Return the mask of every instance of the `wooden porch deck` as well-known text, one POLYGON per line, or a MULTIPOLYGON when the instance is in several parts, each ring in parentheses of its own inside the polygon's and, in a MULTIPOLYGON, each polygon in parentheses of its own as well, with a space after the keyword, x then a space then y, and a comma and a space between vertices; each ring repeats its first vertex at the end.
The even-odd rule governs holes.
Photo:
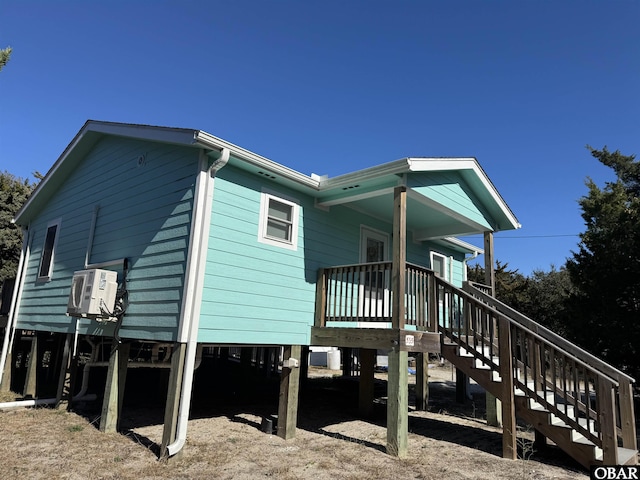
MULTIPOLYGON (((434 273, 425 268, 413 265, 407 265, 406 274, 406 292, 402 306, 404 314, 401 322, 394 320, 394 298, 392 286, 392 262, 379 262, 335 267, 320 270, 317 295, 316 321, 311 334, 311 345, 377 349, 386 349, 397 348, 401 351, 412 352, 440 352, 440 335, 435 324, 429 322, 429 305, 427 301, 428 284, 434 273)), ((430 316, 435 318, 435 310, 430 316)))

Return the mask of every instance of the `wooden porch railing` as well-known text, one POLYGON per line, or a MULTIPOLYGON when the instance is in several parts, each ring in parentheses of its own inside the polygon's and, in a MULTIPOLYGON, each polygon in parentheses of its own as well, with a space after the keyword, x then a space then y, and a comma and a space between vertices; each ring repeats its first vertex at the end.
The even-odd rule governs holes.
MULTIPOLYGON (((321 269, 319 274, 316 316, 316 326, 326 326, 326 322, 354 322, 365 323, 374 322, 380 324, 377 328, 384 328, 385 323, 391 322, 392 312, 391 261, 349 265, 321 269)), ((432 271, 409 264, 406 271, 405 294, 405 325, 415 326, 419 330, 435 331, 435 324, 430 325, 428 319, 435 318, 435 314, 429 316, 427 295, 430 289, 429 282, 433 282, 432 271)))
MULTIPOLYGON (((407 265, 405 303, 406 310, 405 323, 419 330, 438 331, 442 334, 442 341, 455 344, 500 375, 504 395, 513 398, 513 393, 525 395, 552 413, 603 450, 603 464, 616 464, 619 440, 624 448, 637 450, 632 389, 633 379, 496 300, 479 289, 471 287, 464 291, 436 276, 433 271, 414 265, 407 265)), ((388 328, 392 313, 391 261, 321 269, 319 276, 316 316, 316 326, 323 327, 329 322, 364 322, 380 323, 379 328, 388 328)))

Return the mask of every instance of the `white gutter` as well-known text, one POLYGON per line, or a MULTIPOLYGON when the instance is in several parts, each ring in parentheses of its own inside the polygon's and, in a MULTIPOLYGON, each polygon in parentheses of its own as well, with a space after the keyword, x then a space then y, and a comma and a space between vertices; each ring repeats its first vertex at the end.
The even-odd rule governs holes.
POLYGON ((468 267, 467 262, 473 260, 478 257, 481 253, 485 253, 484 252, 483 250, 477 250, 473 252, 472 256, 463 259, 463 281, 467 281, 468 279, 468 267))
POLYGON ((200 130, 195 132, 195 141, 199 144, 209 149, 213 148, 222 151, 227 150, 235 157, 255 166, 269 171, 281 177, 313 189, 319 190, 320 181, 257 154, 200 130))
POLYGON ((182 343, 187 343, 186 348, 184 369, 181 390, 176 434, 176 438, 167 448, 168 455, 172 456, 179 452, 185 444, 192 391, 192 386, 196 360, 197 342, 205 270, 213 200, 214 180, 217 172, 227 164, 230 154, 230 149, 225 147, 221 152, 221 156, 207 169, 208 159, 205 153, 201 153, 200 164, 200 171, 197 182, 194 203, 194 219, 192 225, 187 272, 185 276, 185 290, 178 341, 182 343))
POLYGON ((17 270, 17 274, 11 301, 2 349, 0 356, 0 382, 1 384, 8 352, 12 345, 15 332, 14 328, 17 316, 18 308, 18 303, 21 297, 24 281, 24 277, 30 252, 30 247, 31 237, 28 229, 22 228, 23 238, 23 247, 20 256, 17 270))

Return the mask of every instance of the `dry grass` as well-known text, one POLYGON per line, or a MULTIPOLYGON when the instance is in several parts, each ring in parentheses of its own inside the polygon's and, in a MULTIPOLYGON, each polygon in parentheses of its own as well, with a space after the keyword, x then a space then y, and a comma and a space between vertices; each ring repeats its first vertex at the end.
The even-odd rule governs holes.
POLYGON ((523 468, 521 461, 504 460, 500 456, 501 441, 500 431, 458 411, 447 414, 434 402, 434 412, 410 412, 409 457, 403 460, 385 455, 386 434, 383 408, 372 421, 358 420, 350 408, 335 409, 336 392, 326 397, 315 393, 310 401, 303 399, 296 438, 288 441, 260 432, 260 406, 249 405, 217 406, 205 412, 198 412, 190 422, 186 447, 178 458, 163 463, 157 460, 157 447, 162 435, 162 410, 125 408, 123 419, 125 434, 106 434, 98 432, 95 406, 81 414, 45 408, 0 412, 0 476, 3 480, 22 479, 207 479, 244 479, 265 478, 290 479, 377 479, 400 478, 429 479, 569 479, 588 478, 587 474, 567 458, 554 452, 541 455, 536 452, 523 468))

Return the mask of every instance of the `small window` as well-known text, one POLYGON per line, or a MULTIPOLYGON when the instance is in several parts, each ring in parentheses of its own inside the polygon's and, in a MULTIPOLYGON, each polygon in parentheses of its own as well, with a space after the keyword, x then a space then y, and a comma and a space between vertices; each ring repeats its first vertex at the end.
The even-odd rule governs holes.
POLYGON ((263 191, 261 201, 261 211, 259 231, 259 236, 258 240, 263 243, 290 249, 297 250, 298 212, 299 208, 298 203, 293 200, 280 197, 263 191))
POLYGON ((39 279, 51 279, 54 256, 60 225, 60 221, 59 219, 48 224, 45 237, 42 253, 38 276, 39 279))
POLYGON ((445 280, 449 280, 448 263, 446 256, 433 252, 431 254, 431 268, 435 273, 439 277, 445 280))

